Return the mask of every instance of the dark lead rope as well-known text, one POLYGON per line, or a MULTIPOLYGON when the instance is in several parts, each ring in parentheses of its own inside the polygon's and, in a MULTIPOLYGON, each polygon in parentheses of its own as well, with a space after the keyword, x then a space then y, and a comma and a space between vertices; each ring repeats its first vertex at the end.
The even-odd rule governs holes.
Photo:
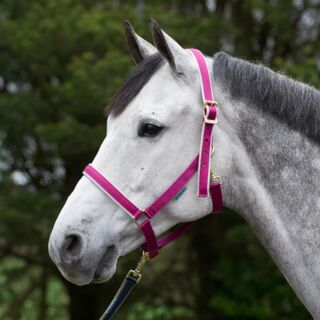
POLYGON ((137 279, 133 277, 127 276, 125 280, 124 280, 122 284, 112 301, 107 309, 101 317, 100 320, 108 320, 112 318, 112 317, 118 310, 122 304, 126 299, 137 284, 138 283, 137 279))
POLYGON ((149 258, 148 253, 143 252, 142 256, 135 270, 130 270, 127 275, 125 279, 118 290, 112 301, 104 313, 99 320, 107 320, 111 319, 113 315, 117 312, 123 303, 125 301, 132 291, 137 285, 142 277, 141 272, 142 267, 149 258))

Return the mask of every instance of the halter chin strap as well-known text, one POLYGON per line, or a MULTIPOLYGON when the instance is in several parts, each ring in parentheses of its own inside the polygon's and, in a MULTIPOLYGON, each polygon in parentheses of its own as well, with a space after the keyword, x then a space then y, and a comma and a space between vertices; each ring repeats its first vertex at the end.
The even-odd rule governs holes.
POLYGON ((198 170, 198 197, 207 197, 210 192, 212 200, 212 213, 218 213, 222 211, 222 202, 221 183, 220 178, 210 175, 211 165, 212 131, 213 127, 217 122, 217 104, 213 99, 209 74, 206 62, 201 52, 196 49, 190 49, 194 56, 198 64, 200 75, 204 104, 203 116, 204 120, 200 150, 201 151, 185 170, 167 189, 164 193, 145 209, 140 209, 125 196, 109 181, 97 170, 90 164, 85 167, 83 174, 87 177, 129 214, 129 215, 138 225, 145 237, 145 242, 142 246, 143 250, 147 252, 151 259, 158 255, 160 249, 177 238, 188 230, 191 226, 193 222, 187 222, 180 225, 171 233, 161 239, 157 240, 151 224, 151 219, 179 193, 198 170))

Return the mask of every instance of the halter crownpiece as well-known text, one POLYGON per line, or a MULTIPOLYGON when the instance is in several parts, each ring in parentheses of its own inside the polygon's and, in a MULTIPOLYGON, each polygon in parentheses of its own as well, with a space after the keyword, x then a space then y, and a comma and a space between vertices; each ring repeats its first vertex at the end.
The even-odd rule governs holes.
POLYGON ((211 161, 212 135, 213 129, 213 125, 217 124, 217 115, 218 111, 217 106, 217 102, 214 100, 212 90, 211 81, 205 59, 202 53, 197 49, 190 49, 197 62, 200 75, 201 83, 202 98, 204 105, 203 113, 204 119, 202 130, 200 148, 199 154, 200 156, 199 160, 198 177, 198 197, 207 197, 209 192, 211 161))
POLYGON ((122 208, 137 223, 145 238, 145 242, 142 246, 143 252, 143 263, 138 264, 137 268, 129 273, 109 307, 100 320, 106 320, 111 318, 141 278, 140 270, 146 259, 151 259, 155 257, 159 254, 159 250, 186 232, 191 226, 193 222, 188 222, 180 224, 176 229, 161 239, 157 240, 150 220, 165 206, 175 197, 179 194, 196 172, 198 172, 198 197, 207 197, 210 193, 212 201, 212 213, 220 213, 222 210, 221 178, 213 174, 211 163, 212 137, 213 127, 217 122, 217 113, 218 115, 217 103, 213 97, 211 82, 207 65, 203 55, 198 49, 190 49, 197 63, 200 76, 201 88, 204 107, 203 108, 203 124, 201 136, 200 150, 198 155, 194 158, 190 164, 180 175, 154 202, 144 209, 140 209, 134 204, 97 170, 90 164, 85 167, 83 174, 87 177, 99 188, 122 208))

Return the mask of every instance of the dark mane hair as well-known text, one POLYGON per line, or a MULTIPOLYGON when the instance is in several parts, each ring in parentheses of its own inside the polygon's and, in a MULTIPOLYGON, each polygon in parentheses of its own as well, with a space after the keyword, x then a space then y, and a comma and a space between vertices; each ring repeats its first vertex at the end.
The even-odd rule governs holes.
MULTIPOLYGON (((299 82, 275 72, 264 66, 255 64, 236 58, 230 56, 223 52, 220 52, 214 55, 213 70, 213 74, 214 80, 222 84, 229 93, 232 98, 247 101, 269 113, 271 113, 290 126, 304 133, 316 141, 320 143, 320 91, 308 85, 299 82)), ((105 110, 106 115, 112 114, 116 116, 122 113, 127 106, 154 74, 164 63, 163 57, 158 53, 146 58, 133 69, 122 85, 112 98, 105 110)))
POLYGON ((140 91, 158 69, 163 65, 164 61, 161 55, 158 53, 153 55, 146 58, 140 63, 131 71, 126 79, 122 85, 111 99, 105 110, 106 115, 112 114, 113 116, 117 116, 123 112, 127 106, 140 91))
POLYGON ((257 65, 240 59, 234 58, 222 52, 214 54, 213 71, 214 80, 218 82, 228 91, 232 98, 247 101, 267 112, 271 113, 290 126, 304 133, 315 141, 320 142, 320 91, 308 85, 299 82, 277 73, 266 67, 261 65, 257 65))

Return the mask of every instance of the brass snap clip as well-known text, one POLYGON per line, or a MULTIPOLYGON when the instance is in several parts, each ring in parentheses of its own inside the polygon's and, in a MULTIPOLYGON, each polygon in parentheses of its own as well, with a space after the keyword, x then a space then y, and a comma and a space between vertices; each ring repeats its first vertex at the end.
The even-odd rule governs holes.
POLYGON ((143 267, 146 262, 146 261, 150 260, 149 253, 144 251, 143 251, 142 255, 135 269, 134 270, 130 270, 127 274, 126 278, 131 277, 135 278, 138 284, 142 277, 141 271, 143 267))

